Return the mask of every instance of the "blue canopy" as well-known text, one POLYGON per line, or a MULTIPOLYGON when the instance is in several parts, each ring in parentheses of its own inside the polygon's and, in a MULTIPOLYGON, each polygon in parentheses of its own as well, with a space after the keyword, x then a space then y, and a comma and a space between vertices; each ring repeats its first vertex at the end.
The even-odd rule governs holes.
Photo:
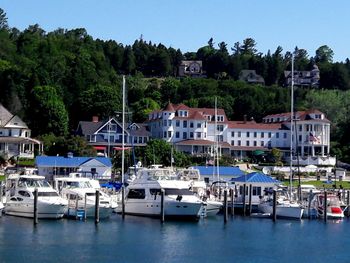
POLYGON ((253 173, 246 174, 237 178, 234 178, 230 180, 234 182, 259 183, 279 183, 281 182, 269 176, 259 172, 251 172, 253 173))

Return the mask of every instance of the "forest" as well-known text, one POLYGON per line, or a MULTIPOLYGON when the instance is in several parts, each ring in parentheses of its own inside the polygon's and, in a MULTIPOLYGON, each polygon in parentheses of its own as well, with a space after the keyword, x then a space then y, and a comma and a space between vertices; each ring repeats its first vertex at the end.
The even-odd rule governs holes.
MULTIPOLYGON (((32 136, 42 138, 68 138, 73 135, 79 121, 88 120, 95 116, 105 119, 112 116, 118 118, 121 108, 122 74, 127 76, 127 100, 129 121, 138 122, 145 121, 149 112, 162 108, 169 100, 173 103, 184 103, 191 107, 214 107, 214 99, 218 97, 218 107, 225 109, 228 119, 239 120, 245 116, 259 121, 267 114, 288 112, 290 108, 290 87, 284 86, 284 71, 291 68, 291 52, 284 52, 281 46, 264 54, 256 50, 257 42, 252 38, 247 38, 240 42, 233 43, 232 48, 225 42, 215 43, 213 39, 209 39, 206 46, 199 47, 197 51, 184 53, 179 50, 139 38, 131 45, 125 45, 114 40, 93 39, 84 28, 70 29, 59 28, 51 32, 46 32, 37 24, 28 26, 25 30, 21 31, 9 25, 5 11, 0 8, 0 102, 11 112, 20 116, 32 130, 32 136), (178 78, 178 67, 182 60, 202 60, 207 78, 178 78), (251 85, 238 80, 239 72, 244 69, 252 69, 265 78, 265 85, 251 85)), ((350 138, 347 134, 350 128, 350 60, 346 57, 343 62, 333 62, 333 50, 324 44, 311 55, 304 49, 295 46, 294 55, 294 69, 299 70, 310 70, 315 63, 320 69, 320 84, 318 88, 295 87, 295 110, 316 108, 325 113, 332 123, 331 140, 331 150, 340 160, 350 163, 350 138)))

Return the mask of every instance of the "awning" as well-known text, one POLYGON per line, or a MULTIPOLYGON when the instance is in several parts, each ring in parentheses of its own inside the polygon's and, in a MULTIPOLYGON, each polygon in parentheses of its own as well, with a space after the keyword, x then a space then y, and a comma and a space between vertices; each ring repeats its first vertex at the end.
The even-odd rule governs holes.
MULTIPOLYGON (((123 147, 115 147, 112 149, 119 151, 123 150, 123 147)), ((132 148, 130 147, 124 147, 124 150, 128 150, 132 148)))
POLYGON ((92 146, 97 150, 105 150, 106 148, 106 146, 92 146))
POLYGON ((252 154, 258 156, 259 155, 263 155, 265 152, 262 150, 256 150, 252 152, 252 154))

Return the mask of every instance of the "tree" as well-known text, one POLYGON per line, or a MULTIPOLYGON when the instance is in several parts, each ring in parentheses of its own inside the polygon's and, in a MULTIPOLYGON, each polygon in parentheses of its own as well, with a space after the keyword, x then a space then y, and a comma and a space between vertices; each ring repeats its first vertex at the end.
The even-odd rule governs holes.
POLYGON ((333 50, 326 45, 324 45, 320 47, 316 50, 315 62, 318 63, 331 63, 333 62, 333 58, 334 54, 333 50))
POLYGON ((7 18, 6 14, 3 9, 0 8, 0 30, 5 29, 3 30, 8 30, 8 25, 7 18))
POLYGON ((62 135, 66 135, 68 131, 68 113, 63 102, 62 98, 58 95, 56 90, 54 87, 46 86, 38 86, 33 89, 32 94, 32 99, 31 106, 32 114, 27 118, 30 118, 31 128, 33 131, 33 133, 47 134, 52 133, 58 136, 62 135))
POLYGON ((133 122, 143 122, 147 120, 148 118, 148 114, 151 112, 160 108, 159 104, 152 99, 150 98, 144 98, 138 101, 133 104, 132 105, 133 118, 133 122))

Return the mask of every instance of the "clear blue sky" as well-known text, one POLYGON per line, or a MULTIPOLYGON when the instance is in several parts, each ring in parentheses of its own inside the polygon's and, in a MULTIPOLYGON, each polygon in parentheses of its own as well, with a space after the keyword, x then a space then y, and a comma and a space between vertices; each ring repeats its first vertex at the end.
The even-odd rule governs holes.
POLYGON ((195 51, 206 44, 212 36, 216 44, 222 41, 226 42, 229 50, 236 41, 242 42, 245 38, 251 37, 258 43, 257 47, 259 52, 266 53, 269 49, 274 52, 278 45, 282 46, 284 52, 293 50, 295 46, 306 49, 310 56, 314 56, 316 49, 323 45, 327 45, 335 52, 334 61, 343 61, 350 56, 349 52, 350 44, 350 0, 344 0, 228 0, 93 0, 0 0, 0 7, 6 12, 9 26, 23 30, 30 25, 37 24, 47 32, 60 28, 68 29, 85 28, 91 37, 106 40, 112 39, 125 45, 131 44, 142 35, 144 40, 163 44, 168 47, 180 48, 182 52, 195 51))

